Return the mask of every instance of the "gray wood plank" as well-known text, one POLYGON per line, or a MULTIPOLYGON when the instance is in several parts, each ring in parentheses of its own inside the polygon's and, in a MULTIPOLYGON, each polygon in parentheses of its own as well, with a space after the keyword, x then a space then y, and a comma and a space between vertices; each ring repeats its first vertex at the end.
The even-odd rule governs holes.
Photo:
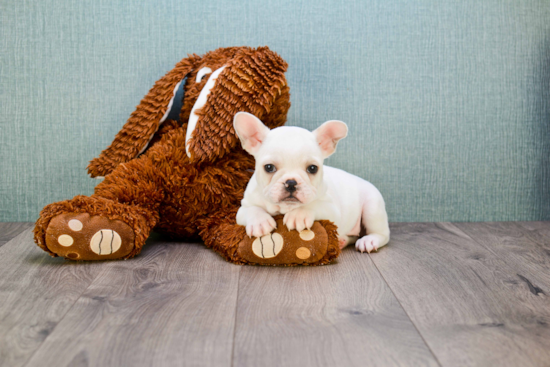
POLYGON ((29 222, 0 222, 0 247, 18 235, 26 229, 32 226, 35 223, 29 222))
POLYGON ((28 229, 10 241, 0 248, 0 317, 0 360, 2 365, 11 366, 22 366, 38 348, 88 286, 100 270, 100 265, 91 263, 78 264, 58 258, 52 258, 36 246, 32 239, 32 229, 28 229))
POLYGON ((274 268, 266 267, 244 267, 241 273, 235 335, 235 348, 233 361, 235 366, 393 366, 434 366, 438 364, 413 325, 374 266, 368 255, 355 252, 352 248, 344 250, 337 264, 320 267, 274 268))
POLYGON ((104 264, 104 271, 95 279, 49 336, 26 366, 70 366, 74 365, 103 366, 230 366, 231 360, 239 273, 242 267, 227 262, 201 244, 170 243, 163 242, 147 245, 140 256, 128 261, 115 261, 104 264))
POLYGON ((455 223, 454 225, 466 233, 480 245, 486 248, 494 253, 516 271, 518 277, 517 282, 522 284, 536 294, 541 292, 550 296, 550 222, 495 222, 493 223, 455 223))
POLYGON ((550 360, 550 309, 547 297, 543 294, 533 294, 525 283, 518 280, 517 271, 493 252, 482 246, 458 228, 448 223, 396 223, 391 226, 392 239, 389 245, 371 256, 373 261, 391 288, 403 307, 443 366, 546 366, 550 360))

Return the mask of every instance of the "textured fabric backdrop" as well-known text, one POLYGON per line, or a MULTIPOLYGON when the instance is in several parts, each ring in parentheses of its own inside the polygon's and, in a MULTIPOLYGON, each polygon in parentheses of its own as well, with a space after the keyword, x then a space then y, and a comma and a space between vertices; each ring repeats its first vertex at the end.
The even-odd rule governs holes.
POLYGON ((43 205, 79 194, 91 194, 97 181, 88 178, 84 167, 107 146, 151 85, 185 55, 233 45, 269 46, 289 61, 288 79, 292 93, 289 123, 312 129, 329 118, 347 121, 351 132, 328 162, 372 181, 386 198, 390 221, 485 221, 550 219, 550 2, 505 0, 399 1, 374 0, 332 1, 323 0, 221 1, 4 0, 0 4, 1 35, 0 104, 0 221, 34 221, 43 205))

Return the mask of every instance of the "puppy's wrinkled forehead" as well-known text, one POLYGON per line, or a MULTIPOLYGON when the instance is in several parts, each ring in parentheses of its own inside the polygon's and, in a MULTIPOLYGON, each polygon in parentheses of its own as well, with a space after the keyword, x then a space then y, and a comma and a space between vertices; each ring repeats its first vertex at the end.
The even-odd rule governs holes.
POLYGON ((313 134, 304 128, 288 126, 283 126, 271 130, 267 136, 259 151, 259 156, 270 155, 283 155, 286 157, 292 157, 299 158, 305 156, 315 156, 322 160, 322 152, 313 134))

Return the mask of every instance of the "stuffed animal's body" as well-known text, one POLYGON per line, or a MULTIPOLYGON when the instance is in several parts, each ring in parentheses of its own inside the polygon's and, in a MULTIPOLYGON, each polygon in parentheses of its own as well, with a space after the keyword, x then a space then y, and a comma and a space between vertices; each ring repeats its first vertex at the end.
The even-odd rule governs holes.
POLYGON ((336 227, 328 221, 318 221, 311 230, 303 233, 288 230, 281 224, 273 234, 257 239, 248 239, 243 227, 236 225, 236 214, 246 186, 254 170, 254 159, 242 149, 232 126, 233 116, 239 111, 247 111, 259 117, 271 128, 283 125, 290 105, 288 88, 284 74, 288 64, 267 48, 232 47, 215 50, 202 56, 192 55, 183 60, 151 89, 110 146, 87 167, 92 177, 105 176, 91 197, 82 196, 45 206, 35 226, 35 240, 40 247, 52 255, 77 260, 128 259, 139 253, 152 229, 170 234, 176 237, 199 238, 231 262, 273 265, 326 264, 339 255, 336 227), (183 106, 180 115, 180 123, 167 119, 176 91, 185 78, 183 106))

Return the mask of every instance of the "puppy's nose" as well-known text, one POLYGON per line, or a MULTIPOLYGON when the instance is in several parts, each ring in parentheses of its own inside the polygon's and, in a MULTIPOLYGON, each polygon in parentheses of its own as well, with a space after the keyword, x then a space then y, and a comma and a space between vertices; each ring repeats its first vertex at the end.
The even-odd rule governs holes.
POLYGON ((296 187, 297 183, 295 180, 291 179, 285 182, 285 187, 286 191, 290 192, 291 193, 295 191, 296 191, 296 187))

